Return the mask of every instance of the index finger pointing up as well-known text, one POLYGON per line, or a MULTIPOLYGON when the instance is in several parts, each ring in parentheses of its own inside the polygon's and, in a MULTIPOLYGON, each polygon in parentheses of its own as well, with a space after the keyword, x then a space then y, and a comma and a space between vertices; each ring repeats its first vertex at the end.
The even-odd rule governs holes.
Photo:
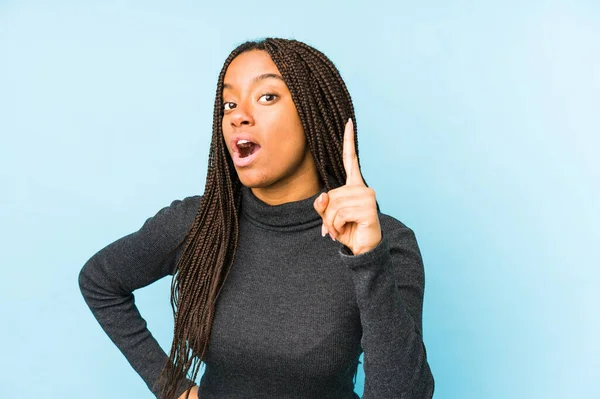
POLYGON ((359 168, 358 159, 355 148, 354 129, 352 119, 350 118, 345 126, 343 148, 343 164, 347 176, 346 185, 364 185, 364 183, 359 168))

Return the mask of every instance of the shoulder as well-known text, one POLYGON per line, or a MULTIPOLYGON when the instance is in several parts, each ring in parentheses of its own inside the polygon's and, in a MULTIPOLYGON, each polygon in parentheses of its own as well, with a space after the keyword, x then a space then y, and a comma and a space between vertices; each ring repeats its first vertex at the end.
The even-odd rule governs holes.
POLYGON ((392 239, 398 239, 416 242, 416 237, 414 231, 412 229, 396 218, 387 214, 383 213, 378 214, 382 231, 383 234, 392 239))
POLYGON ((200 195, 192 195, 194 196, 189 196, 182 199, 177 199, 173 200, 169 206, 163 208, 159 211, 157 215, 163 215, 167 216, 175 221, 187 221, 194 218, 199 208, 201 202, 202 196, 200 195))
POLYGON ((162 208, 152 216, 146 219, 142 226, 136 231, 120 238, 106 246, 91 257, 80 272, 80 284, 92 284, 90 281, 101 281, 94 284, 102 284, 111 291, 127 294, 138 288, 143 287, 173 272, 176 263, 177 251, 180 247, 195 218, 202 197, 197 195, 174 200, 169 205, 162 208))
POLYGON ((202 197, 201 195, 195 195, 173 200, 169 205, 162 208, 153 216, 149 217, 142 226, 141 231, 151 231, 160 233, 161 236, 167 236, 173 234, 178 237, 186 233, 192 224, 198 211, 202 197))
POLYGON ((423 264, 421 252, 417 240, 415 232, 409 227, 399 220, 392 216, 383 213, 379 213, 379 218, 383 236, 386 240, 390 250, 397 262, 411 269, 416 273, 423 274, 423 264))

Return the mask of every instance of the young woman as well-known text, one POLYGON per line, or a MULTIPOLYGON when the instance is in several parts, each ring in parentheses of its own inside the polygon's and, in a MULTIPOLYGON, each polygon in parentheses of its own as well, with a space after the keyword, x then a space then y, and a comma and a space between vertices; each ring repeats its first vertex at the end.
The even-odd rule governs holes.
POLYGON ((422 311, 425 272, 414 232, 396 219, 379 212, 374 190, 367 187, 360 173, 352 100, 338 70, 324 54, 302 42, 280 39, 244 43, 229 55, 218 78, 211 146, 204 195, 177 200, 147 220, 139 230, 112 243, 93 256, 80 271, 79 283, 84 297, 97 320, 156 396, 162 398, 356 398, 353 380, 363 351, 365 374, 364 398, 432 398, 434 385, 422 337, 422 311), (176 321, 170 357, 159 347, 136 308, 132 292, 169 274, 173 275, 171 300, 176 321), (201 363, 207 365, 199 386, 194 384, 201 363))

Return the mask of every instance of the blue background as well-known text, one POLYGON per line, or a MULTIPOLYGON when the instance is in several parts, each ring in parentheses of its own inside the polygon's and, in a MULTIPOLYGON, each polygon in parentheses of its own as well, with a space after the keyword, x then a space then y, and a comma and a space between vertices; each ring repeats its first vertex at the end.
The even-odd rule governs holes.
MULTIPOLYGON (((496 2, 469 1, 377 2, 228 2, 216 7, 190 1, 169 2, 145 1, 66 2, 0 1, 0 186, 2 191, 0 213, 0 287, 1 397, 94 398, 151 398, 151 393, 97 324, 80 295, 76 277, 85 261, 108 243, 133 231, 172 200, 203 192, 217 73, 229 51, 244 40, 270 36, 293 37, 318 47, 338 65, 356 104, 363 175, 376 192, 383 211, 403 221, 416 232, 425 262, 424 338, 436 383, 436 398, 600 398, 599 226, 600 174, 600 4, 594 1, 496 2)), ((150 328, 165 350, 173 339, 168 278, 136 292, 136 301, 150 328)))

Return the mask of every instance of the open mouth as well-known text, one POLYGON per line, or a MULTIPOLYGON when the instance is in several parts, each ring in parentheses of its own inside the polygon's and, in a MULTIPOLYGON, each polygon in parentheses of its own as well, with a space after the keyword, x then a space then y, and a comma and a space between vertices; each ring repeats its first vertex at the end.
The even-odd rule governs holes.
POLYGON ((261 148, 259 144, 246 139, 239 139, 233 142, 233 151, 231 155, 235 166, 239 168, 248 166, 252 164, 261 148))
POLYGON ((240 158, 245 158, 251 155, 259 149, 261 147, 256 144, 247 140, 240 140, 237 142, 237 146, 240 154, 240 158))

